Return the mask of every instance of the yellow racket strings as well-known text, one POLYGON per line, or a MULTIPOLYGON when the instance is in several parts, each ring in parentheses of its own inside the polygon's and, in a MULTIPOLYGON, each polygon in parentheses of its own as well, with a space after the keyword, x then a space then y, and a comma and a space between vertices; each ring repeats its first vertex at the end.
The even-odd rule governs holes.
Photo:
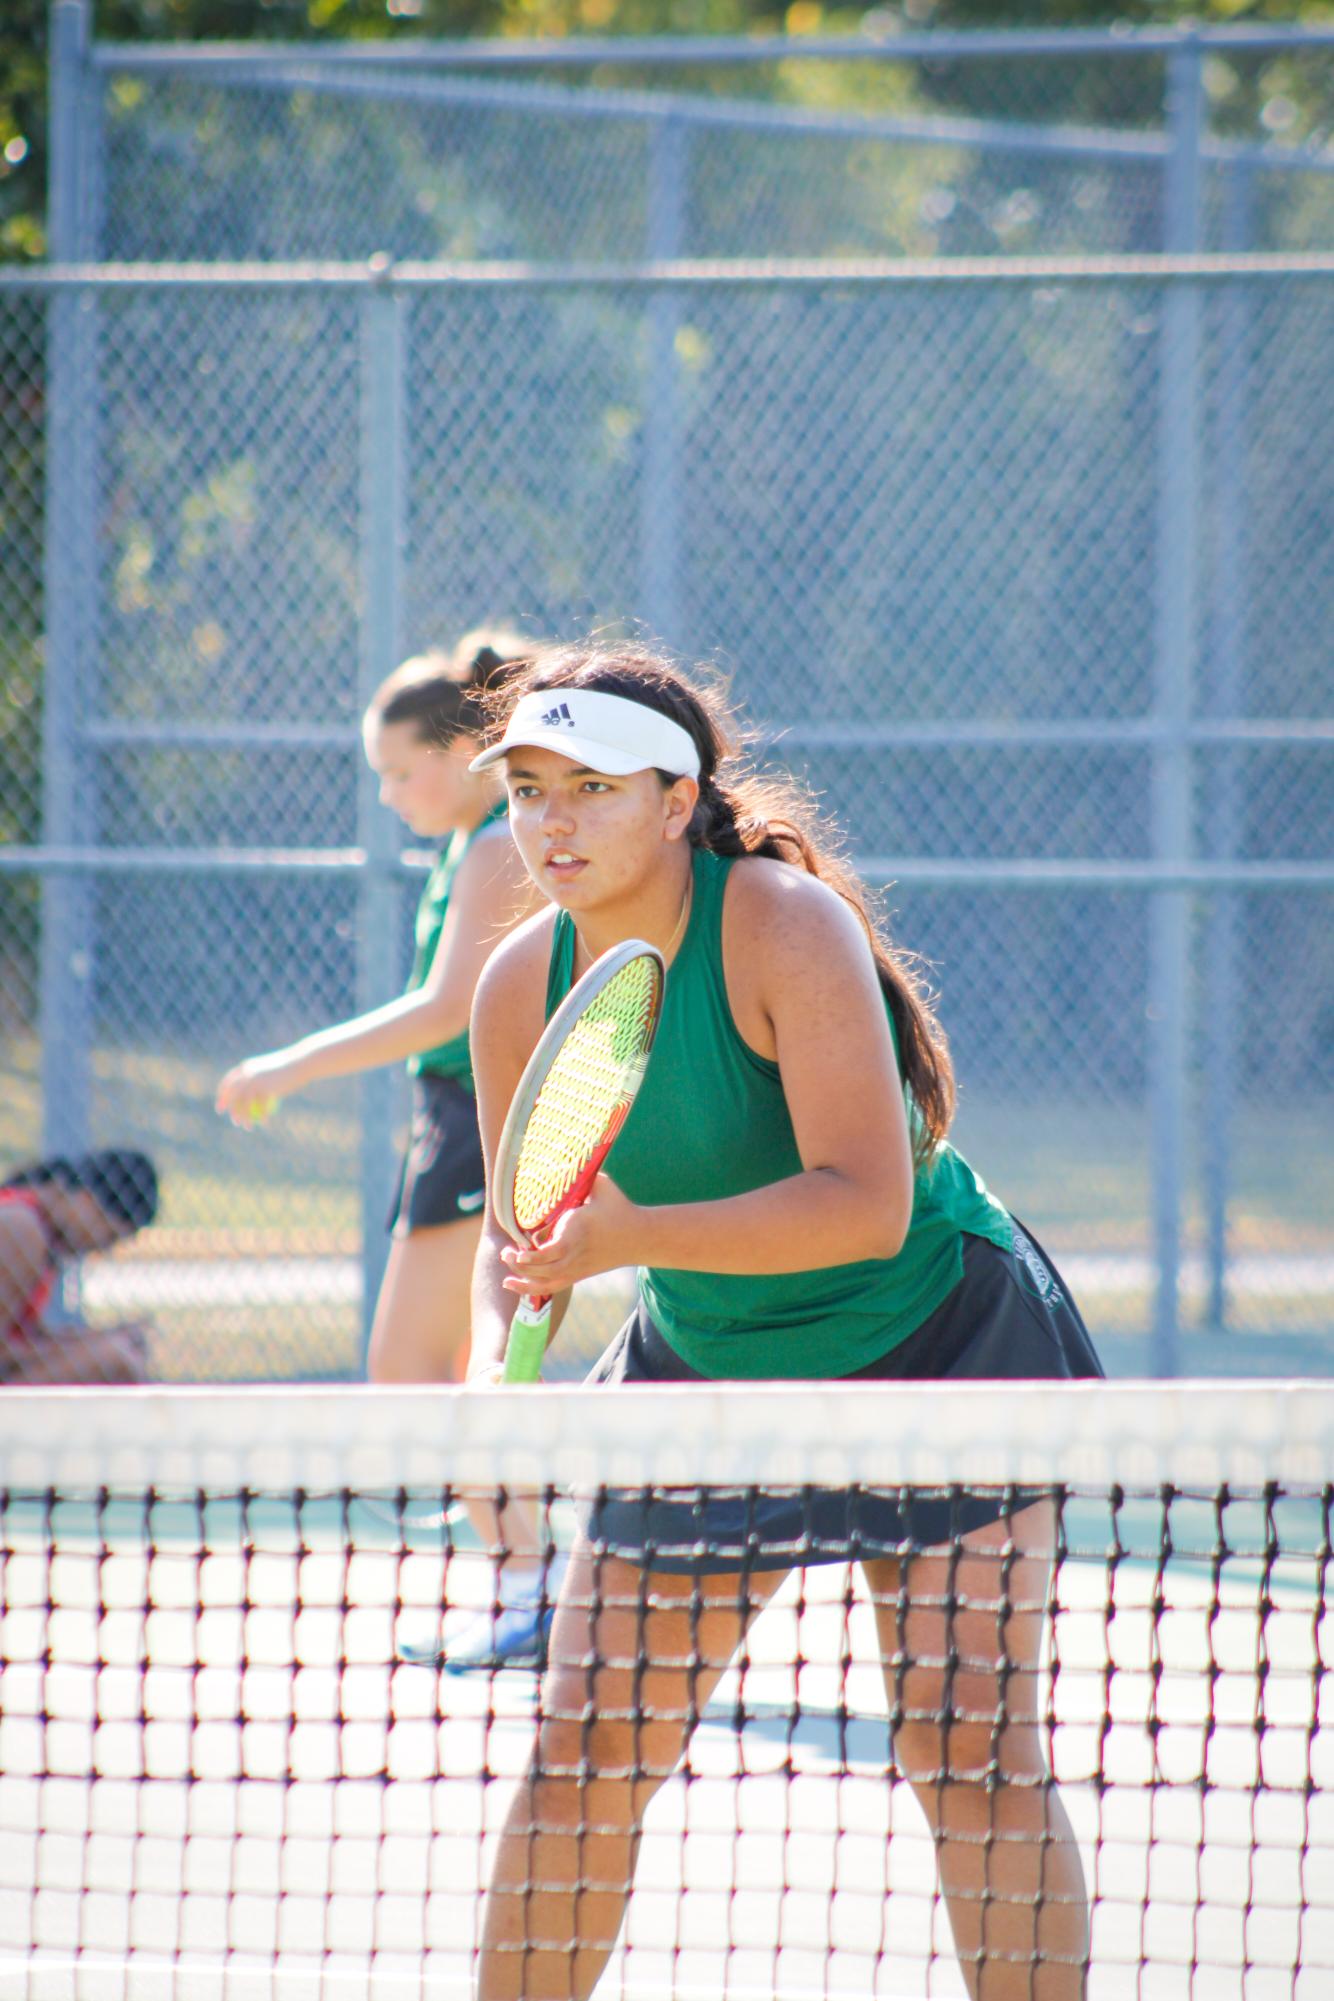
POLYGON ((526 1128, 515 1176, 513 1202, 515 1220, 526 1233, 535 1230, 560 1204, 603 1142, 610 1123, 637 1086, 650 1045, 660 979, 657 961, 643 954, 620 969, 577 1019, 558 1051, 540 1089, 526 1128))

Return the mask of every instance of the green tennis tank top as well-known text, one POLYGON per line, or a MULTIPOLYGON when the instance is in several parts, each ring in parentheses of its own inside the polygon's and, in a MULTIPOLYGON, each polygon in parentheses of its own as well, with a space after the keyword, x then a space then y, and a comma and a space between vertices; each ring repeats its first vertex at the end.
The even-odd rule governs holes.
MULTIPOLYGON (((962 1276, 962 1235, 971 1232, 1010 1249, 1011 1218, 958 1153, 944 1144, 927 1169, 918 1169, 909 1235, 896 1257, 777 1275, 737 1275, 647 1267, 640 1273, 641 1296, 654 1323, 684 1362, 710 1378, 809 1378, 847 1375, 901 1344, 938 1307, 962 1276)), ((803 1171, 777 1064, 761 1057, 745 1044, 732 1018, 723 973, 721 911, 732 859, 695 851, 693 908, 685 936, 669 970, 660 1024, 645 1078, 628 1121, 608 1157, 607 1172, 631 1200, 646 1205, 725 1199, 803 1171)), ((562 911, 555 924, 547 996, 548 1017, 571 985, 575 933, 571 918, 562 911)))
MULTIPOLYGON (((430 971, 446 918, 450 892, 464 858, 479 835, 507 812, 507 802, 501 799, 472 830, 456 830, 429 873, 415 916, 413 963, 405 991, 411 994, 423 985, 430 971)), ((416 1053, 408 1059, 407 1068, 411 1075, 428 1074, 458 1079, 470 1092, 474 1087, 467 1029, 429 1051, 416 1053)))

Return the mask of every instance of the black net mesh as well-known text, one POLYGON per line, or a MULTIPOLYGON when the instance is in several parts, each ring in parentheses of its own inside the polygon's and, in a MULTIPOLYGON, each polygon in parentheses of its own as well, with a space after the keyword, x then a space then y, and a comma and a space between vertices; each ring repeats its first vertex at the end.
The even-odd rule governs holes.
POLYGON ((73 1975, 97 1992, 301 1995, 963 1995, 966 1976, 1015 1996, 1324 1996, 1334 1976, 1334 1719, 1331 1715, 1329 1396, 1312 1385, 1229 1393, 1193 1384, 1179 1392, 983 1387, 978 1393, 889 1387, 568 1393, 121 1397, 122 1410, 23 1392, 22 1435, 0 1465, 0 1961, 12 1992, 46 1994, 73 1975))

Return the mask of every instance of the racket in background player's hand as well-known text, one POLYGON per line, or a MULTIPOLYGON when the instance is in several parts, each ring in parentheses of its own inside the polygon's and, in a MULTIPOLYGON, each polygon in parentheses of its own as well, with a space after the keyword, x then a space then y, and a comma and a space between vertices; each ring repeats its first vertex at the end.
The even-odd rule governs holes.
MULTIPOLYGON (((496 1155, 493 1206, 498 1222, 521 1248, 544 1242, 560 1216, 583 1202, 628 1114, 646 1067, 660 1012, 665 978, 664 959, 654 946, 632 939, 606 952, 588 969, 553 1015, 526 1066, 505 1120, 496 1155)), ((537 1381, 550 1328, 550 1297, 535 1293, 520 1297, 507 1344, 502 1381, 537 1381)))

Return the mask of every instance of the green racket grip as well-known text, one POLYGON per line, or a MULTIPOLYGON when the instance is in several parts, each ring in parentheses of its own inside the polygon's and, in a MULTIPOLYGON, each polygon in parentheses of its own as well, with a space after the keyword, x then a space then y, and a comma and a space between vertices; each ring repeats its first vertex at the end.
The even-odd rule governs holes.
POLYGON ((501 1379, 503 1383, 532 1383, 539 1380, 550 1328, 550 1299, 535 1301, 522 1297, 511 1324, 501 1379))

